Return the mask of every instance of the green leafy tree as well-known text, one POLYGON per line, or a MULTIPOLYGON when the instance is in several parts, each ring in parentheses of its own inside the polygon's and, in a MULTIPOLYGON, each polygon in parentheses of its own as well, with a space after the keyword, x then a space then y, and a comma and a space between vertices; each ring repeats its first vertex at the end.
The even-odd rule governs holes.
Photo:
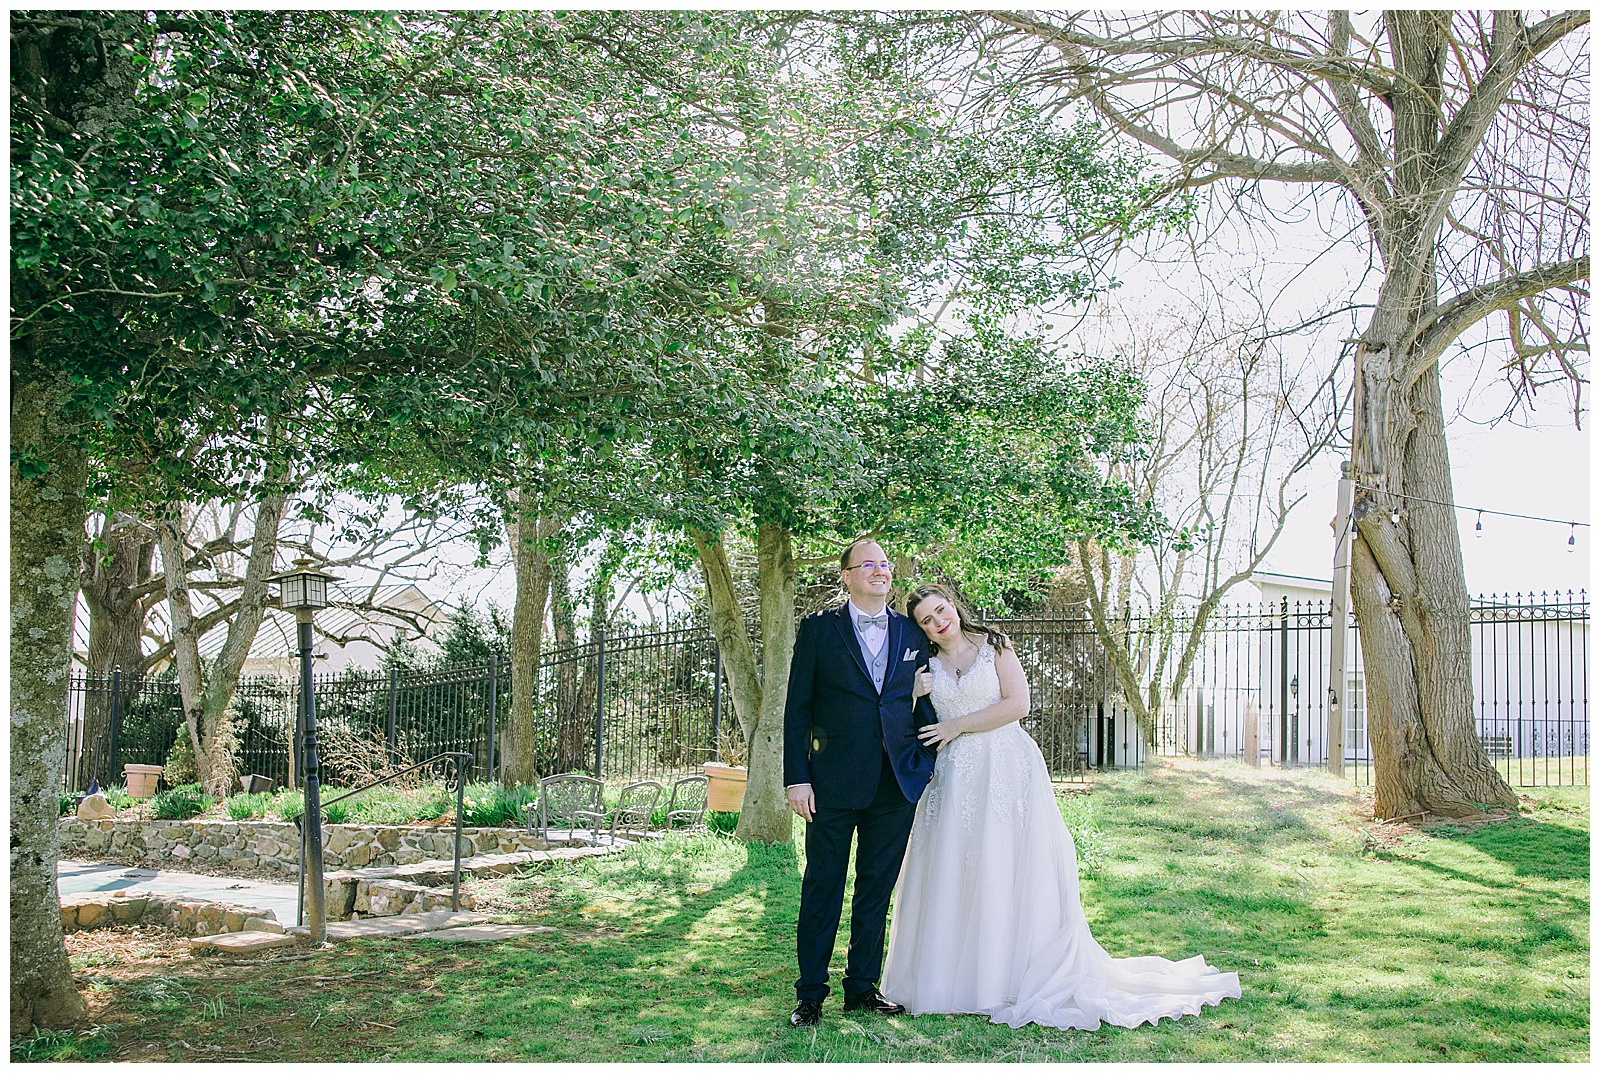
MULTIPOLYGON (((636 284, 659 296, 681 224, 657 192, 694 185, 671 169, 672 146, 658 139, 651 154, 616 144, 627 117, 595 108, 584 85, 593 65, 573 65, 560 93, 539 77, 503 78, 501 69, 579 36, 543 12, 449 17, 388 13, 42 13, 13 17, 13 585, 51 598, 22 600, 13 640, 13 844, 29 847, 13 866, 13 1023, 57 1024, 77 1014, 53 909, 53 813, 43 802, 59 764, 71 581, 58 578, 60 563, 78 561, 91 460, 107 478, 111 503, 173 504, 204 497, 270 499, 292 477, 378 457, 514 400, 492 432, 508 443, 534 443, 569 412, 675 370, 655 358, 669 341, 636 284)), ((183 690, 192 728, 225 709, 226 684, 209 691, 194 673, 183 690)), ((425 464, 401 474, 422 484, 440 475, 425 464)))

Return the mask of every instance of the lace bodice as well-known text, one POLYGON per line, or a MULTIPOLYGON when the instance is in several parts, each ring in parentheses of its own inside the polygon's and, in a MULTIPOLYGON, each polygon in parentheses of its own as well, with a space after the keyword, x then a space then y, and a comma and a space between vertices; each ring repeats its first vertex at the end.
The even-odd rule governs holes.
POLYGON ((929 665, 934 674, 931 697, 941 722, 975 712, 999 702, 1001 695, 993 648, 986 640, 981 646, 970 670, 958 678, 953 673, 947 672, 937 656, 932 657, 929 665))

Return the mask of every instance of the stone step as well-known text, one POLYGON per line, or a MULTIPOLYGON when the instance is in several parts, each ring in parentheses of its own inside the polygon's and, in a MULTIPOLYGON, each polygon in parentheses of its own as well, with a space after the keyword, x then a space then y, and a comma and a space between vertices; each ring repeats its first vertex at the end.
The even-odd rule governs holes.
POLYGON ((122 924, 160 925, 182 935, 205 937, 225 933, 254 932, 282 932, 273 910, 229 903, 192 895, 135 888, 110 891, 80 892, 59 897, 63 932, 122 924))
MULTIPOLYGON (((397 916, 383 916, 357 920, 331 921, 326 925, 326 935, 329 942, 338 942, 361 938, 395 938, 412 936, 460 927, 486 924, 492 919, 484 914, 468 911, 454 912, 444 909, 397 916)), ((288 936, 303 939, 309 936, 309 930, 302 925, 287 929, 288 936)))
MULTIPOLYGON (((344 920, 357 913, 364 917, 395 916, 430 911, 448 906, 454 862, 447 860, 425 860, 410 864, 341 870, 324 874, 326 915, 330 921, 344 920)), ((461 870, 463 879, 508 875, 525 868, 556 864, 619 852, 632 843, 619 842, 596 846, 570 846, 541 850, 479 855, 463 859, 461 870)), ((461 907, 466 910, 474 905, 470 892, 461 892, 461 907)))
POLYGON ((191 954, 221 954, 239 957, 251 957, 258 956, 270 950, 299 945, 304 938, 291 934, 256 931, 243 932, 197 937, 190 940, 191 954))

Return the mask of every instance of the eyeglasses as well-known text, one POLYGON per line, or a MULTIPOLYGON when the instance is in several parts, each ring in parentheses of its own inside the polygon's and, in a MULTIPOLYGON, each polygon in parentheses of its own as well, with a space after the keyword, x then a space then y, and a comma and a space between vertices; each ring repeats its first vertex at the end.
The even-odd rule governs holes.
POLYGON ((844 569, 849 570, 866 569, 870 572, 881 569, 884 572, 892 574, 894 571, 894 564, 891 562, 880 562, 866 561, 844 569))

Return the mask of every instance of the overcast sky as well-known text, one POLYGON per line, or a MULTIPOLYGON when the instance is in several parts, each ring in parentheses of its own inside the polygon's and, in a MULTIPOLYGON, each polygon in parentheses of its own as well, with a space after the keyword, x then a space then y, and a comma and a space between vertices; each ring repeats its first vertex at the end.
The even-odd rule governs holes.
MULTIPOLYGON (((1582 431, 1575 429, 1569 394, 1562 384, 1544 389, 1531 412, 1523 410, 1513 419, 1491 423, 1505 408, 1511 391, 1494 367, 1508 348, 1491 346, 1447 355, 1442 369, 1455 502, 1477 508, 1587 523, 1592 473, 1587 413, 1582 431)), ((1129 256, 1117 272, 1123 283, 1111 299, 1128 310, 1155 309, 1184 298, 1202 271, 1216 281, 1249 276, 1260 280, 1275 324, 1287 324, 1316 311, 1329 294, 1370 298, 1378 278, 1366 269, 1364 254, 1352 245, 1329 253, 1330 217, 1308 216, 1293 225, 1280 217, 1271 234, 1224 228, 1216 236, 1222 247, 1199 267, 1178 257, 1129 256)), ((1483 514, 1481 535, 1476 512, 1458 511, 1467 586, 1472 595, 1588 588, 1591 544, 1588 529, 1483 514), (1577 538, 1569 553, 1568 536, 1577 538)), ((1299 485, 1307 494, 1262 569, 1324 579, 1331 578, 1336 494, 1341 454, 1329 451, 1299 485)), ((1348 319, 1305 341, 1321 370, 1338 360, 1337 346, 1352 322, 1348 319)))

